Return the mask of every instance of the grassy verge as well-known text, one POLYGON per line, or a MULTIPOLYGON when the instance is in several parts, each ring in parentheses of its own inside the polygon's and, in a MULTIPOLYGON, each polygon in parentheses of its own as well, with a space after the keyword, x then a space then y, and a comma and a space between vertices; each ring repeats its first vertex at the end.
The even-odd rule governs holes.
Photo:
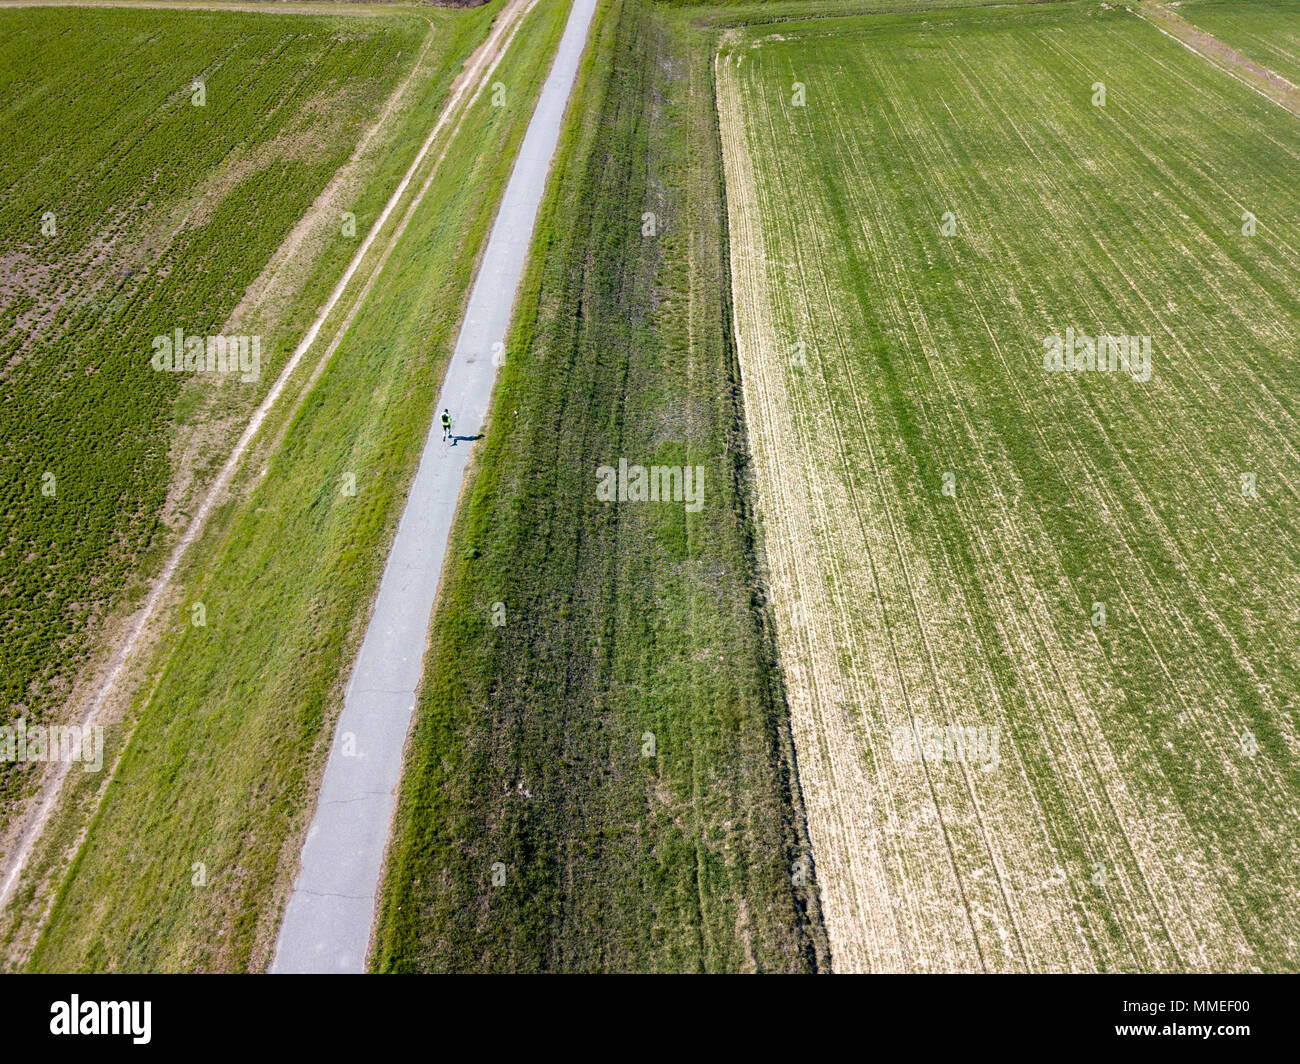
POLYGON ((637 1, 605 5, 581 74, 525 279, 479 465, 454 530, 402 792, 382 903, 375 967, 379 970, 810 970, 828 963, 800 819, 790 743, 755 561, 747 499, 746 458, 730 332, 720 159, 712 97, 711 35, 637 1), (682 503, 606 504, 596 498, 597 469, 620 461, 704 468, 704 506, 690 513, 682 503))
POLYGON ((189 568, 185 607, 165 639, 155 685, 135 706, 133 735, 59 894, 29 966, 35 970, 242 970, 266 965, 342 689, 422 440, 476 259, 564 20, 563 5, 542 5, 523 26, 497 77, 513 87, 507 107, 492 108, 486 93, 467 114, 465 125, 362 312, 288 428, 284 443, 267 464, 265 475, 249 461, 249 498, 217 515, 189 568), (205 606, 206 625, 192 626, 190 606, 205 606))

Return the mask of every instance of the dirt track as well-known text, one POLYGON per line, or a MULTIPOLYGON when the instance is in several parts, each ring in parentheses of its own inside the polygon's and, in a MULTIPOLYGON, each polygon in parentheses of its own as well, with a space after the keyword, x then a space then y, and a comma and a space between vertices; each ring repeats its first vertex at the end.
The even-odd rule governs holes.
POLYGON ((1162 32, 1181 43, 1191 51, 1224 70, 1253 89, 1294 114, 1300 116, 1300 88, 1279 74, 1262 66, 1207 32, 1191 24, 1174 10, 1153 0, 1139 0, 1133 9, 1162 32))

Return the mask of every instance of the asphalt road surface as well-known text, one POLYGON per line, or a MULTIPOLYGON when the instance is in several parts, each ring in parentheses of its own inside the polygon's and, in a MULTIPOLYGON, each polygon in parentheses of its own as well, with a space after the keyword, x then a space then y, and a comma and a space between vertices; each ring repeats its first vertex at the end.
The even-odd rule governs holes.
POLYGON ((497 367, 493 346, 503 343, 566 106, 576 75, 597 0, 576 0, 499 208, 438 402, 434 419, 381 582, 375 608, 349 682, 297 876, 279 934, 271 972, 364 972, 382 861, 392 821, 405 744, 423 664, 428 627, 462 479, 488 407, 497 367), (445 407, 452 411, 454 442, 444 442, 437 419, 445 407))

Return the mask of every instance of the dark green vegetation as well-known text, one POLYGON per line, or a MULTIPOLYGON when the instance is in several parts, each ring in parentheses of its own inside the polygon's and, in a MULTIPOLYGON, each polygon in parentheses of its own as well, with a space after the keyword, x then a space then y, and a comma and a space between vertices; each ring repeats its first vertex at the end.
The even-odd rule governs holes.
MULTIPOLYGON (((183 376, 151 369, 151 339, 179 328, 196 335, 218 334, 245 289, 377 115, 430 29, 423 15, 359 19, 238 13, 26 9, 0 11, 0 514, 0 714, 36 721, 56 716, 99 625, 124 592, 136 595, 170 536, 160 517, 172 470, 169 448, 183 376), (193 104, 194 79, 203 78, 204 106, 193 104)), ((263 336, 259 379, 226 383, 249 409, 263 393, 357 241, 339 241, 324 253, 310 289, 274 335, 263 336)), ((469 45, 465 33, 448 28, 432 45, 449 72, 469 45)), ((25 773, 0 764, 0 824, 11 800, 25 788, 25 773)), ((378 207, 372 197, 356 206, 361 232, 378 207)), ((437 12, 430 17, 446 22, 463 17, 437 12)))
POLYGON ((390 858, 374 963, 378 970, 810 970, 829 964, 813 882, 794 883, 806 858, 788 730, 754 557, 743 430, 730 328, 721 169, 713 102, 712 35, 639 1, 607 6, 581 76, 497 388, 492 422, 450 549, 390 858), (706 504, 696 514, 675 503, 604 505, 596 496, 597 468, 627 463, 703 466, 706 504), (657 236, 642 236, 645 212, 656 214, 657 236), (503 604, 505 624, 492 624, 493 603, 503 604))
MULTIPOLYGON (((49 922, 30 960, 34 970, 244 970, 265 967, 314 796, 314 784, 409 480, 427 429, 474 265, 564 22, 565 5, 541 5, 523 26, 495 76, 511 86, 508 106, 493 109, 485 93, 473 107, 355 322, 273 450, 249 455, 228 504, 215 515, 180 576, 188 603, 203 601, 207 624, 192 628, 187 608, 177 611, 147 672, 157 681, 131 708, 133 735, 69 873, 63 877, 57 861, 78 837, 75 816, 59 827, 18 901, 40 907, 43 877, 52 876, 57 893, 49 922), (356 495, 343 494, 345 473, 356 476, 356 495), (194 885, 196 862, 204 865, 205 885, 194 885)), ((74 771, 70 804, 93 808, 95 780, 74 771)), ((18 923, 19 904, 0 930, 15 953, 31 926, 18 923)), ((341 322, 346 297, 317 342, 323 348, 341 322)), ((411 183, 411 193, 422 184, 437 150, 411 183)), ((419 116, 426 134, 437 109, 419 116)))

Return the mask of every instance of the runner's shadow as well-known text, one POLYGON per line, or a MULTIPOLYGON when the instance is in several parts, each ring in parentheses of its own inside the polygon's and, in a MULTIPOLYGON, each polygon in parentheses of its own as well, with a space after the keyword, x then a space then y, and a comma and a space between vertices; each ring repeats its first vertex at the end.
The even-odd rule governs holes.
POLYGON ((480 433, 474 436, 452 435, 450 441, 451 445, 454 446, 459 442, 473 442, 482 439, 484 434, 480 433))

